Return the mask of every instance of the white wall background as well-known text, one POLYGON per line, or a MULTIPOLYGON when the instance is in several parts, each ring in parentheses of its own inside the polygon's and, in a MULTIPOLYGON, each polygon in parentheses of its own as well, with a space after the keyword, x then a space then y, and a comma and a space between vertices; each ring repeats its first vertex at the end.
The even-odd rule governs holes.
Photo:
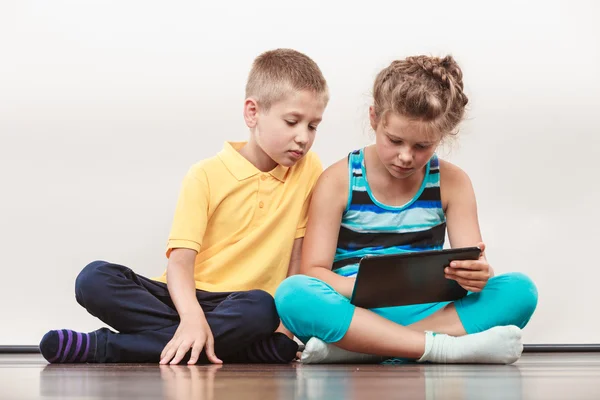
POLYGON ((460 140, 443 154, 469 172, 478 194, 481 222, 491 264, 500 272, 519 270, 529 274, 539 286, 540 305, 525 333, 526 343, 600 343, 598 312, 600 269, 594 252, 600 239, 599 196, 596 161, 600 140, 597 115, 600 109, 600 6, 594 1, 504 1, 486 2, 408 1, 328 2, 314 1, 204 2, 55 0, 51 1, 3 0, 0 4, 0 236, 1 261, 0 299, 1 345, 36 344, 47 330, 57 328, 92 330, 102 326, 75 302, 73 286, 76 275, 90 260, 105 259, 128 265, 142 275, 159 276, 166 265, 164 249, 181 180, 191 164, 220 150, 223 140, 242 140, 248 135, 241 114, 246 76, 253 58, 264 50, 287 46, 305 52, 319 63, 329 83, 332 97, 314 147, 326 166, 370 140, 367 125, 368 94, 375 74, 394 59, 421 53, 440 55, 452 53, 462 66, 471 109, 460 140))

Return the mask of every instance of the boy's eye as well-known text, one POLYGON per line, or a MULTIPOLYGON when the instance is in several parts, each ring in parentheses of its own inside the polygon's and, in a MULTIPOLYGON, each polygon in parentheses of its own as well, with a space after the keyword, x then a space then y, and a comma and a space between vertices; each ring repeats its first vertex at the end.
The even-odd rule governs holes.
POLYGON ((309 128, 313 131, 316 131, 317 130, 317 126, 310 126, 309 124, 309 128))
POLYGON ((426 149, 430 147, 432 145, 426 144, 417 144, 416 147, 418 149, 426 149))
POLYGON ((289 126, 293 126, 297 124, 297 122, 296 121, 292 121, 286 120, 286 122, 289 126))
POLYGON ((397 140, 393 139, 390 137, 387 138, 389 139, 391 143, 395 144, 399 144, 402 143, 402 140, 397 140))

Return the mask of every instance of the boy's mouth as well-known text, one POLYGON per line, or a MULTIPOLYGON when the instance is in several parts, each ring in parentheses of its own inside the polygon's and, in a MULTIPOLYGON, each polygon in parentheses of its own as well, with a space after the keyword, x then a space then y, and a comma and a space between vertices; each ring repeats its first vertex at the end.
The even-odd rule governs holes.
POLYGON ((300 158, 302 157, 304 153, 303 151, 292 150, 288 152, 292 155, 292 156, 296 158, 300 158))

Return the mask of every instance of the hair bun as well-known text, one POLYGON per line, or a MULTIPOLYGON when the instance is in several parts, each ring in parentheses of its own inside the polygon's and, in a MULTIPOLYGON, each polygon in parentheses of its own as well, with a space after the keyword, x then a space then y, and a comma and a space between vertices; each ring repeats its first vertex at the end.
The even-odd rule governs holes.
POLYGON ((463 92, 464 87, 462 71, 454 59, 450 54, 441 59, 437 57, 421 56, 409 57, 407 60, 417 65, 442 84, 442 86, 452 91, 462 102, 464 106, 468 103, 468 99, 463 92))

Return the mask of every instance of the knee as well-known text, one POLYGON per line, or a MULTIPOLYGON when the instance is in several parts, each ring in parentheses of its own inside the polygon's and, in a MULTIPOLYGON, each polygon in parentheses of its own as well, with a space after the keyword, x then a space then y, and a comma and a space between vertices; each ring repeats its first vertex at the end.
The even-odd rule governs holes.
POLYGON ((349 300, 337 292, 328 284, 316 278, 302 275, 296 275, 286 279, 277 290, 275 296, 276 307, 284 326, 302 340, 312 337, 317 337, 329 343, 339 341, 345 334, 348 328, 354 312, 354 306, 350 304, 349 300))
POLYGON ((105 292, 105 287, 106 277, 110 275, 109 271, 111 264, 104 261, 93 261, 86 266, 78 275, 75 282, 75 289, 76 299, 81 306, 88 307, 92 301, 97 301, 105 297, 110 297, 108 293, 105 292))
POLYGON ((249 304, 250 309, 242 314, 243 324, 252 334, 267 335, 271 334, 279 327, 279 317, 277 313, 273 297, 265 291, 261 290, 249 290, 251 291, 241 292, 236 295, 244 297, 249 304))
POLYGON ((538 293, 537 288, 533 281, 526 275, 521 273, 508 273, 497 277, 502 280, 510 300, 510 309, 517 314, 517 325, 522 325, 521 328, 527 323, 537 308, 538 298, 538 293))
POLYGON ((298 318, 307 313, 311 315, 312 311, 307 309, 315 302, 305 301, 309 297, 314 298, 314 294, 311 296, 310 289, 311 281, 316 279, 303 275, 294 275, 284 280, 279 286, 275 294, 275 304, 278 313, 286 328, 291 318, 298 318))

